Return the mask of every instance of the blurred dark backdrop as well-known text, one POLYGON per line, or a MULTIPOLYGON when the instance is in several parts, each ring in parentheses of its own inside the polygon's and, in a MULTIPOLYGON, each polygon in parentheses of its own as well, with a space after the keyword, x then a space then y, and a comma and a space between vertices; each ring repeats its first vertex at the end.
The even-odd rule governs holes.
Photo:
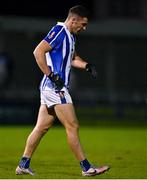
MULTIPOLYGON (((77 107, 100 108, 104 109, 103 117, 110 118, 109 114, 113 114, 116 118, 122 118, 124 115, 130 119, 130 116, 146 119, 147 87, 147 77, 146 65, 147 55, 146 51, 147 37, 147 13, 146 15, 147 4, 147 0, 111 0, 71 1, 62 0, 58 2, 42 1, 37 2, 17 1, 5 1, 3 6, 0 6, 0 53, 5 55, 0 57, 0 75, 1 79, 0 92, 0 123, 10 123, 14 124, 18 122, 23 123, 30 123, 35 122, 39 105, 39 84, 43 74, 39 70, 32 53, 36 46, 48 32, 53 25, 58 21, 64 21, 67 15, 68 8, 77 4, 81 4, 87 7, 90 12, 90 21, 87 30, 77 37, 77 50, 79 54, 89 62, 96 64, 98 72, 98 79, 95 81, 85 72, 75 69, 72 70, 72 74, 71 93, 74 101, 77 107), (5 60, 9 62, 9 66, 3 64, 5 60), (114 113, 107 113, 107 108, 114 113)), ((98 113, 95 115, 98 117, 98 113)))

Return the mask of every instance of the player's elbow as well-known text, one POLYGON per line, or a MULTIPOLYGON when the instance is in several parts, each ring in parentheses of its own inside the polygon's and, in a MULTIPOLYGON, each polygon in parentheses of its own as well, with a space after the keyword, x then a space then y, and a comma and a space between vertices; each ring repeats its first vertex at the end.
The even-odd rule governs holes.
POLYGON ((36 48, 35 49, 33 52, 34 57, 36 58, 38 56, 38 52, 36 48))
POLYGON ((34 51, 33 50, 33 54, 36 60, 37 59, 42 55, 42 53, 40 49, 36 47, 34 51))

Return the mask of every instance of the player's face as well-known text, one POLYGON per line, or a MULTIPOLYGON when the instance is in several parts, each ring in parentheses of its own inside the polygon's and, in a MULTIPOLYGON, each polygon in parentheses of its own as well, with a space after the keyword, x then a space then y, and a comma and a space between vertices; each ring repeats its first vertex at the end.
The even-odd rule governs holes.
POLYGON ((82 30, 86 30, 86 27, 88 23, 88 19, 84 17, 85 18, 78 17, 73 23, 73 25, 72 32, 76 34, 82 31, 82 30))

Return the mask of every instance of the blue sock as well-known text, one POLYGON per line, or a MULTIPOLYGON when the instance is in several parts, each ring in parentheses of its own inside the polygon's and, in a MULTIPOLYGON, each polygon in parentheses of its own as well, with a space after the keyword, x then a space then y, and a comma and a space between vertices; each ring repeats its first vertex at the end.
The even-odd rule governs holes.
POLYGON ((30 162, 31 159, 26 157, 22 157, 21 162, 20 160, 19 166, 22 168, 29 168, 30 162))
POLYGON ((87 159, 84 159, 84 160, 80 162, 80 165, 83 171, 87 171, 91 166, 87 159))

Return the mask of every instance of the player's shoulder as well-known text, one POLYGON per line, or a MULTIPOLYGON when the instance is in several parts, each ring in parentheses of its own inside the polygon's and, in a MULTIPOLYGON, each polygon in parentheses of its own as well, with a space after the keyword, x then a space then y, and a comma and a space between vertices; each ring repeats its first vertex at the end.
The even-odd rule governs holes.
POLYGON ((58 22, 52 29, 52 31, 54 31, 56 33, 62 33, 60 32, 65 33, 64 23, 62 23, 58 22))
POLYGON ((54 26, 53 26, 51 30, 50 30, 45 38, 45 40, 47 40, 49 42, 53 40, 58 40, 56 41, 61 40, 59 41, 63 40, 66 35, 65 27, 64 23, 58 23, 54 26))

